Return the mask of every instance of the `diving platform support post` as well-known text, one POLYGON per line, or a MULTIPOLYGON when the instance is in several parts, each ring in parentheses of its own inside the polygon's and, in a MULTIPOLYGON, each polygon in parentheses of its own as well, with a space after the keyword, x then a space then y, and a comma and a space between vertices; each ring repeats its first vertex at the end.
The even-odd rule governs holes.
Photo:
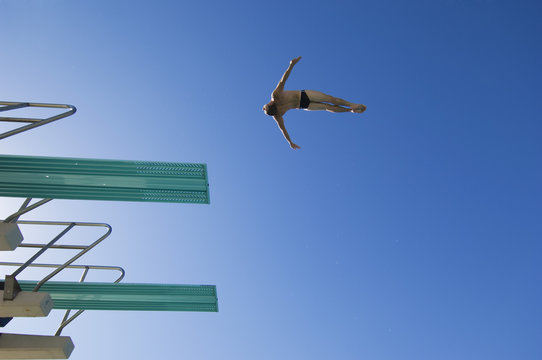
POLYGON ((23 335, 19 334, 14 334, 2 333, 0 336, 0 359, 68 359, 74 348, 74 345, 70 337, 64 336, 23 335))

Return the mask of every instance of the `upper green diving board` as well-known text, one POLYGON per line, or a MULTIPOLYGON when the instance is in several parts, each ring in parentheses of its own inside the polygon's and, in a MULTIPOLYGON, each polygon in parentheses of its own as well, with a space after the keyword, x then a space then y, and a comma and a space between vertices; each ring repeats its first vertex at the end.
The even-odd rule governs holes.
MULTIPOLYGON (((151 284, 109 283, 75 282, 62 282, 48 281, 43 284, 39 291, 49 293, 54 303, 53 309, 90 310, 128 310, 151 311, 185 311, 218 312, 218 304, 216 286, 212 285, 185 285, 151 284)), ((21 289, 25 291, 32 291, 38 282, 32 281, 19 281, 21 289)))
POLYGON ((210 204, 206 164, 162 162, 109 160, 8 155, 0 155, 0 196, 36 198, 103 200, 122 201, 169 202, 210 204))

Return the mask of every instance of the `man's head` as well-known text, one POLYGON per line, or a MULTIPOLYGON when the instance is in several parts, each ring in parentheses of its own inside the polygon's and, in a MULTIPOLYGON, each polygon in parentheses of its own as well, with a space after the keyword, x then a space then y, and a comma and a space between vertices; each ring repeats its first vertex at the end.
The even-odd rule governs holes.
POLYGON ((273 100, 263 106, 263 110, 267 115, 272 116, 273 116, 277 115, 277 107, 273 100))

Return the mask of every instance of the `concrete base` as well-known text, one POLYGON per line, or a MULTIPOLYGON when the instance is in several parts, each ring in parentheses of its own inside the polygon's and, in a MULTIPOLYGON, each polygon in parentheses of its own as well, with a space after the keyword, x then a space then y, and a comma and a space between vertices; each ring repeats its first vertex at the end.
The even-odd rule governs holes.
POLYGON ((13 300, 3 300, 3 296, 4 290, 0 290, 0 317, 42 317, 47 316, 53 307, 53 302, 49 294, 44 292, 37 292, 23 291, 19 292, 13 300))
POLYGON ((0 223, 0 251, 7 251, 5 250, 11 251, 17 248, 22 241, 23 237, 17 224, 9 223, 0 223))
POLYGON ((0 334, 0 359, 68 359, 74 348, 74 345, 70 337, 62 336, 21 335, 17 334, 4 334, 0 334))

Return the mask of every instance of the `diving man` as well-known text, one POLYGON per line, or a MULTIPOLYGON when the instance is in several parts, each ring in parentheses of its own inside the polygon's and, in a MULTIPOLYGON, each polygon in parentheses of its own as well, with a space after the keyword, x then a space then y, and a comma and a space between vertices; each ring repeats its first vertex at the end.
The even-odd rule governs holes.
POLYGON ((284 86, 294 66, 301 58, 301 56, 290 61, 289 67, 285 72, 272 94, 270 102, 263 106, 263 111, 268 115, 273 117, 292 149, 300 149, 298 145, 292 142, 284 124, 283 116, 287 111, 292 109, 319 110, 324 110, 336 113, 348 112, 361 113, 366 110, 366 106, 362 104, 357 104, 316 91, 312 90, 284 90, 284 86))

